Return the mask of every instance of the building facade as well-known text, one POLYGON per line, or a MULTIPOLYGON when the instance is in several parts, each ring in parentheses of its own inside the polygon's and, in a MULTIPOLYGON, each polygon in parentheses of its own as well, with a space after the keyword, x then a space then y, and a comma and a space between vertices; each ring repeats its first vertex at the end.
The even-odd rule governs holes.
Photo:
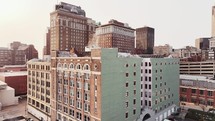
POLYGON ((102 25, 97 28, 96 29, 96 38, 95 40, 99 47, 104 48, 118 48, 119 52, 123 52, 130 53, 133 51, 134 51, 134 46, 135 40, 134 33, 134 29, 133 29, 127 25, 129 24, 119 22, 115 20, 110 20, 108 24, 102 25))
POLYGON ((211 33, 212 37, 215 37, 215 6, 213 6, 212 9, 212 25, 211 23, 212 27, 211 30, 212 28, 212 35, 211 33))
POLYGON ((199 38, 195 40, 195 47, 198 49, 205 50, 209 49, 209 39, 211 38, 199 38))
POLYGON ((27 65, 28 69, 28 77, 27 84, 28 90, 27 97, 27 112, 31 114, 38 118, 38 119, 47 121, 51 121, 51 93, 53 93, 51 87, 51 63, 46 61, 36 59, 32 59, 34 60, 28 61, 27 65))
POLYGON ((4 82, 0 81, 0 96, 1 94, 0 99, 0 112, 2 108, 2 107, 14 105, 17 105, 18 103, 18 97, 15 97, 15 90, 9 86, 4 82))
POLYGON ((144 58, 142 59, 141 68, 141 109, 142 111, 140 117, 140 121, 149 119, 149 120, 160 121, 164 120, 166 118, 176 111, 179 104, 179 61, 178 59, 166 58, 144 58), (150 114, 150 119, 149 117, 150 114))
MULTIPOLYGON (((144 27, 140 28, 137 28, 136 31, 136 49, 140 49, 144 51, 143 52, 147 54, 153 54, 154 40, 154 28, 148 27, 144 27)), ((143 54, 143 53, 139 53, 139 54, 143 54)))
POLYGON ((193 62, 181 61, 180 64, 180 74, 196 75, 202 75, 207 76, 207 75, 211 76, 215 75, 215 62, 213 61, 203 61, 193 62))
POLYGON ((33 45, 29 45, 23 44, 19 42, 15 42, 17 41, 14 42, 10 44, 10 48, 6 48, 2 47, 0 49, 0 67, 4 66, 5 65, 22 65, 26 64, 27 61, 34 58, 38 58, 38 53, 36 49, 35 49, 33 45))
POLYGON ((163 46, 154 46, 153 50, 153 54, 157 55, 161 55, 168 56, 172 53, 172 47, 170 45, 166 44, 163 46))
POLYGON ((0 67, 1 67, 5 65, 11 65, 12 63, 12 50, 8 48, 0 47, 0 67))
POLYGON ((196 105, 208 107, 214 108, 215 106, 215 84, 214 80, 204 76, 200 76, 186 75, 180 75, 180 99, 181 103, 192 103, 196 105))
POLYGON ((108 120, 117 121, 136 120, 140 113, 140 72, 139 74, 141 58, 134 58, 130 57, 125 59, 124 55, 118 55, 117 49, 96 49, 91 51, 91 57, 65 57, 63 53, 58 53, 58 57, 52 60, 52 69, 56 76, 56 80, 52 80, 57 82, 55 87, 56 87, 57 94, 52 97, 56 97, 52 100, 56 100, 56 105, 51 107, 56 107, 57 113, 54 109, 53 112, 57 114, 55 115, 52 114, 52 120, 66 120, 70 121, 77 120, 89 121, 91 120, 104 121, 108 120))
POLYGON ((27 72, 25 71, 20 71, 16 72, 0 72, 0 80, 6 83, 7 83, 7 85, 13 88, 14 90, 15 88, 15 96, 26 95, 27 93, 27 72))
POLYGON ((50 50, 69 50, 73 48, 78 52, 81 54, 83 54, 85 49, 85 45, 86 47, 88 43, 88 38, 87 23, 87 19, 85 15, 85 11, 80 8, 82 7, 75 6, 67 3, 61 2, 60 4, 55 6, 55 11, 51 13, 50 14, 50 50))

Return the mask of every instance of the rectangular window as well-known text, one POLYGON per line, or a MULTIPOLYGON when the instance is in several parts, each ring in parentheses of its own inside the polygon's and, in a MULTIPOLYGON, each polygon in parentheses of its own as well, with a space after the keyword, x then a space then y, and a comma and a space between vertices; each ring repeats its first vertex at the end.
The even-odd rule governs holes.
POLYGON ((213 95, 212 91, 208 91, 208 96, 212 96, 213 95))
POLYGON ((125 118, 128 118, 128 111, 125 115, 125 118))
POLYGON ((199 90, 199 94, 202 95, 204 95, 204 90, 199 90))
POLYGON ((133 112, 134 116, 136 113, 136 109, 134 109, 133 112))
POLYGON ((181 91, 183 92, 187 92, 187 89, 186 88, 182 88, 181 91))
POLYGON ((136 72, 132 73, 135 75, 133 76, 136 76, 136 72))
POLYGON ((130 74, 126 73, 126 77, 130 76, 128 75, 130 74))
POLYGON ((126 87, 128 87, 128 81, 126 84, 126 87))
POLYGON ((136 99, 133 99, 133 103, 135 106, 136 102, 136 99))
POLYGON ((192 89, 192 93, 196 94, 194 93, 196 93, 196 89, 192 89))
POLYGON ((134 86, 136 86, 136 81, 134 81, 134 86))
POLYGON ((128 106, 128 102, 126 102, 126 109, 128 106))

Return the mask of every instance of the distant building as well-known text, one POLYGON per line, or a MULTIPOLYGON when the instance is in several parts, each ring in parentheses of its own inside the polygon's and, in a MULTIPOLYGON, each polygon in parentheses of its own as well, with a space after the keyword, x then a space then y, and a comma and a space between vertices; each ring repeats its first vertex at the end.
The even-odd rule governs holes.
POLYGON ((22 65, 26 64, 27 61, 34 58, 38 58, 38 52, 34 47, 33 45, 29 45, 23 44, 19 42, 15 42, 17 41, 14 42, 10 44, 10 48, 2 48, 1 46, 0 51, 0 67, 4 66, 5 65, 22 65))
POLYGON ((44 49, 44 55, 50 55, 51 50, 50 47, 50 36, 51 32, 50 34, 50 28, 48 28, 48 30, 46 34, 46 45, 44 49))
POLYGON ((205 61, 191 62, 180 61, 180 74, 196 75, 200 75, 205 76, 211 75, 209 76, 215 75, 215 68, 214 70, 215 61, 211 61, 213 60, 209 61, 205 61))
MULTIPOLYGON (((154 28, 148 27, 144 27, 140 28, 137 28, 136 31, 136 49, 139 49, 144 50, 142 51, 146 54, 153 54, 154 40, 154 28)), ((140 53, 138 54, 142 54, 144 53, 140 53)))
POLYGON ((38 58, 38 53, 36 49, 35 49, 33 45, 25 45, 23 46, 24 45, 18 47, 18 49, 14 50, 13 51, 14 55, 13 59, 14 57, 13 63, 14 61, 14 65, 21 65, 26 64, 27 61, 32 59, 34 58, 38 58))
MULTIPOLYGON (((27 82, 28 87, 27 102, 27 106, 28 112, 36 117, 41 120, 50 121, 51 111, 51 93, 52 89, 51 82, 51 65, 50 61, 41 60, 35 59, 34 59, 27 62, 28 70, 28 84, 27 82)), ((54 93, 56 92, 52 92, 52 94, 54 93)))
POLYGON ((196 48, 197 47, 187 46, 184 48, 178 49, 174 49, 174 52, 172 52, 176 54, 176 52, 179 57, 180 58, 189 58, 196 55, 201 55, 201 50, 196 48))
POLYGON ((6 65, 2 67, 0 67, 0 72, 7 72, 20 71, 27 71, 27 66, 25 65, 6 65))
POLYGON ((28 94, 27 93, 27 72, 25 71, 22 71, 18 72, 1 72, 0 75, 0 80, 6 83, 7 83, 7 85, 15 89, 15 96, 24 95, 28 94))
POLYGON ((95 40, 99 47, 104 48, 118 48, 119 52, 123 52, 130 53, 133 51, 134 51, 134 46, 135 40, 134 33, 134 29, 128 26, 128 24, 117 21, 112 19, 113 20, 110 20, 108 24, 102 25, 97 28, 96 29, 96 40, 95 40))
POLYGON ((88 35, 89 31, 87 29, 87 21, 88 19, 85 14, 85 11, 79 6, 72 5, 67 3, 61 2, 61 3, 55 6, 55 12, 54 10, 51 14, 50 12, 50 50, 59 50, 63 51, 65 50, 69 50, 73 48, 80 54, 83 54, 85 50, 85 46, 87 46, 88 42, 88 35))
POLYGON ((170 45, 166 44, 163 46, 154 46, 153 50, 153 54, 158 55, 169 56, 172 52, 172 47, 170 45))
POLYGON ((198 49, 205 50, 209 49, 209 39, 211 38, 199 38, 195 40, 195 47, 198 49))
POLYGON ((184 75, 180 75, 180 99, 181 103, 192 103, 196 105, 199 105, 201 109, 201 107, 202 105, 208 108, 214 108, 215 106, 215 83, 214 79, 210 79, 210 78, 204 76, 184 75))
POLYGON ((15 90, 9 86, 4 82, 0 81, 0 110, 1 112, 1 108, 7 106, 15 105, 18 104, 18 97, 15 97, 15 90))
POLYGON ((215 6, 213 6, 212 9, 212 25, 211 23, 212 27, 211 26, 212 30, 211 36, 214 37, 215 37, 215 6))
POLYGON ((0 47, 0 67, 1 67, 5 65, 11 65, 12 63, 12 50, 8 48, 0 47))

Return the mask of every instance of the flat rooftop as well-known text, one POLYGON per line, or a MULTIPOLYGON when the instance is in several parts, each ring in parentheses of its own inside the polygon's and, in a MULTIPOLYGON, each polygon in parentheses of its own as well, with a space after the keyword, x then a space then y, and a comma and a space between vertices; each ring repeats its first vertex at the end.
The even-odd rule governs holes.
POLYGON ((27 76, 27 71, 19 71, 17 72, 0 72, 0 76, 6 77, 19 76, 27 76))
POLYGON ((215 80, 211 79, 214 77, 201 76, 197 75, 180 75, 180 79, 190 80, 194 80, 197 81, 195 80, 201 81, 214 82, 215 82, 215 80))

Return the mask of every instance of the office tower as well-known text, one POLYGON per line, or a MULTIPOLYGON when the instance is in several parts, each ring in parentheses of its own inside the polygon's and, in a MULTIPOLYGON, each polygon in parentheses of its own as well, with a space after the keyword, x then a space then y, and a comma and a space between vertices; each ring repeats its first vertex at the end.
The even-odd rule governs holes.
POLYGON ((110 20, 108 24, 102 25, 97 28, 96 29, 96 40, 99 47, 106 48, 118 48, 119 52, 123 52, 130 53, 134 50, 134 44, 135 40, 134 33, 134 29, 133 29, 127 25, 129 24, 119 22, 115 20, 110 20))
POLYGON ((195 40, 195 47, 198 49, 205 50, 209 49, 209 39, 211 38, 199 38, 195 40))
POLYGON ((88 43, 88 39, 87 32, 88 34, 87 27, 87 19, 88 19, 85 15, 85 11, 81 9, 81 7, 62 2, 61 3, 55 6, 55 11, 51 13, 50 14, 50 50, 69 50, 73 48, 80 54, 83 54, 85 49, 85 47, 88 43))
POLYGON ((50 55, 51 50, 50 49, 50 28, 48 28, 48 32, 46 34, 46 44, 44 52, 44 55, 50 55))
POLYGON ((137 28, 136 31, 136 49, 139 50, 143 50, 141 51, 144 53, 139 53, 137 54, 141 54, 145 53, 146 54, 153 54, 154 40, 154 28, 148 27, 143 27, 141 28, 137 28))
POLYGON ((51 63, 47 61, 35 59, 31 59, 33 60, 28 61, 27 65, 28 69, 27 92, 27 111, 31 114, 33 115, 40 120, 51 121, 50 119, 51 113, 51 95, 52 91, 51 84, 51 63))
POLYGON ((212 37, 215 37, 215 6, 213 6, 212 9, 212 37))

